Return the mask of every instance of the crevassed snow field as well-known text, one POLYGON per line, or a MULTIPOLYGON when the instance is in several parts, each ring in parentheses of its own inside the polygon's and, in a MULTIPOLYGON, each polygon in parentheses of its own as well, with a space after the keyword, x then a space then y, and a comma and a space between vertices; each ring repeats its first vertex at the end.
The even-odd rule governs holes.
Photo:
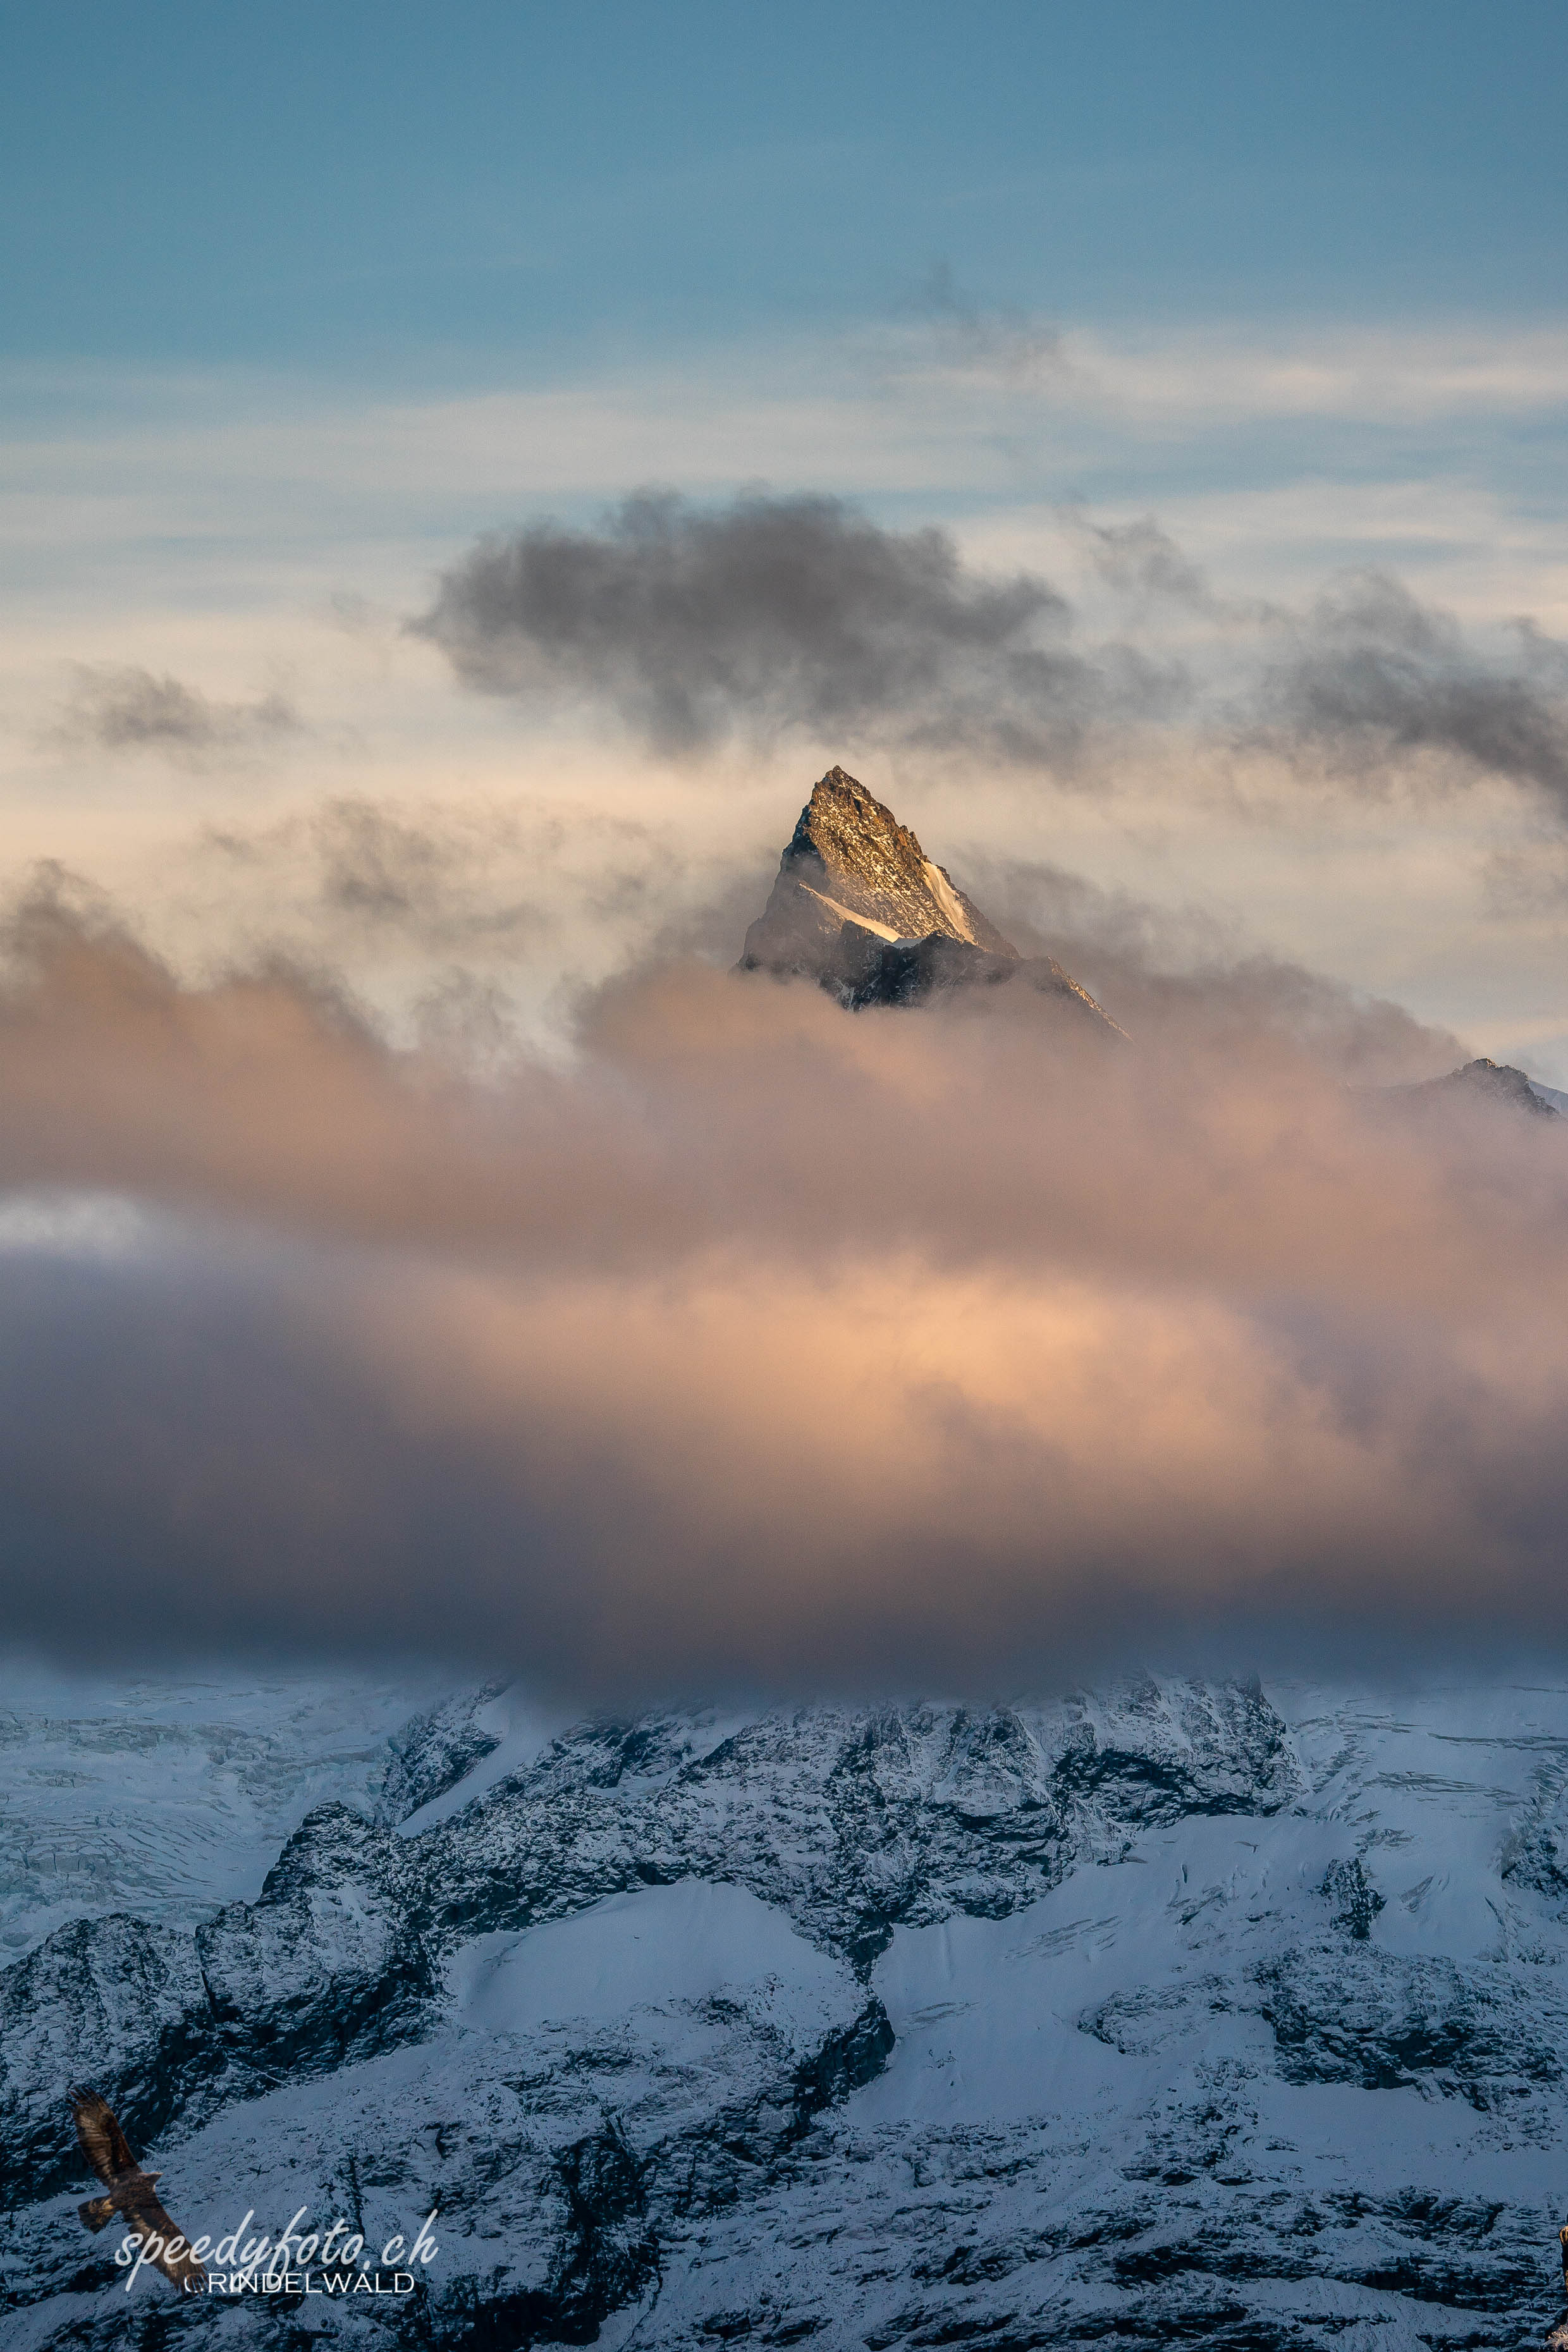
POLYGON ((369 1803, 381 1787, 390 1735, 437 1694, 437 1678, 415 1672, 377 1681, 286 1672, 238 1675, 233 1669, 134 1677, 63 1673, 39 1662, 0 1658, 0 1951, 17 1955, 64 1921, 123 1908, 151 1918, 191 1923, 219 1903, 257 1893, 284 1839, 313 1804, 333 1799, 369 1803))

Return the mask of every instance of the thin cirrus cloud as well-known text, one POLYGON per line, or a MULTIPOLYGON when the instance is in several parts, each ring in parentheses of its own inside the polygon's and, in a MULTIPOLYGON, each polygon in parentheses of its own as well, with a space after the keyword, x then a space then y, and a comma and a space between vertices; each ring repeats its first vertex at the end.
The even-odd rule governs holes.
MULTIPOLYGON (((1057 1025, 1039 999, 850 1016, 816 989, 658 960, 584 1003, 572 1061, 518 1059, 481 1086, 434 1054, 395 1052, 342 1001, 279 968, 184 985, 112 920, 37 900, 14 920, 0 1024, 0 1182, 34 1201, 135 1201, 143 1223, 87 1250, 43 1223, 0 1254, 0 1503, 13 1629, 54 1646, 404 1648, 506 1660, 574 1696, 647 1695, 687 1685, 1006 1686, 1118 1657, 1310 1640, 1343 1654, 1552 1638, 1568 1401, 1568 1142, 1560 1125, 1489 1104, 1365 1090, 1446 1067, 1450 1041, 1258 965, 1163 992, 1149 971, 1131 1045, 1057 1025)), ((1131 982, 1139 942, 1100 908, 1131 982)))

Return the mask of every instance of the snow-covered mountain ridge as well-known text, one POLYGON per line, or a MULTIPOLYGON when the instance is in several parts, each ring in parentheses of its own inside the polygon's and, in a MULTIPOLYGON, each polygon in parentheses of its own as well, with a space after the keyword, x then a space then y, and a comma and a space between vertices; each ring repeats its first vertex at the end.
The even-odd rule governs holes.
POLYGON ((1223 2346, 1533 2344, 1552 2314, 1568 1998, 1568 1692, 1479 1687, 1406 1700, 1151 1681, 1100 1696, 987 1710, 942 1706, 654 1717, 548 1731, 493 1690, 449 1696, 384 1746, 380 1782, 307 1811, 258 1888, 191 1925, 90 1903, 0 1975, 3 2140, 12 2223, 8 2344, 162 2344, 168 2318, 294 2347, 321 2323, 303 2306, 185 2307, 144 2278, 135 2298, 73 2217, 81 2185, 61 2087, 93 2079, 162 2165, 169 2208, 194 2230, 311 2210, 357 2212, 368 2238, 440 2207, 442 2258, 415 2303, 331 2312, 333 2334, 437 2347, 580 2342, 1223 2346))

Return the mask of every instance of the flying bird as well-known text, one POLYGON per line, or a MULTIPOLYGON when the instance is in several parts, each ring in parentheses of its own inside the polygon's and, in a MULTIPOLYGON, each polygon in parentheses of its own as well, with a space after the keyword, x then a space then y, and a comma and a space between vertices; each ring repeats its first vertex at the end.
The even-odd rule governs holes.
POLYGON ((159 2250, 149 2256, 150 2263, 183 2290, 205 2284, 205 2268, 193 2257, 154 2189, 160 2174, 144 2170, 132 2153, 114 2113, 100 2095, 89 2088, 75 2088, 68 2094, 79 2141, 88 2163, 104 2184, 107 2195, 82 2202, 78 2210, 84 2227, 96 2234, 119 2213, 144 2245, 156 2242, 159 2250), (172 2257, 168 2250, 174 2245, 182 2250, 172 2257))

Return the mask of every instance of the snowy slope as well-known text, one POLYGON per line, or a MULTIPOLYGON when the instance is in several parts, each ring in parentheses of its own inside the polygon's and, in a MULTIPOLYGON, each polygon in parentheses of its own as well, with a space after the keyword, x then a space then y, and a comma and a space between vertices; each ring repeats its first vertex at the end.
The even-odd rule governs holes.
MULTIPOLYGON (((1554 2231, 1568 2184, 1563 2141, 1568 2017, 1568 1691, 1486 1685, 1405 1695, 1147 1683, 1095 1696, 990 1711, 940 1706, 656 1717, 551 1730, 506 1693, 452 1693, 343 1778, 356 1800, 311 1811, 248 1898, 132 1919, 87 1909, 0 1977, 0 2100, 12 2218, 7 2345, 153 2345, 167 2318, 281 2350, 322 2327, 350 2342, 508 2347, 547 2343, 1066 2346, 1395 2347, 1535 2345, 1559 2310, 1554 2231), (82 2189, 58 2093, 86 2073, 156 2147, 169 2206, 194 2228, 351 2211, 373 2240, 438 2210, 442 2252, 414 2305, 172 2309, 170 2290, 143 2277, 133 2298, 73 2216, 82 2189)), ((297 1800, 321 1766, 292 1696, 297 1800)))

